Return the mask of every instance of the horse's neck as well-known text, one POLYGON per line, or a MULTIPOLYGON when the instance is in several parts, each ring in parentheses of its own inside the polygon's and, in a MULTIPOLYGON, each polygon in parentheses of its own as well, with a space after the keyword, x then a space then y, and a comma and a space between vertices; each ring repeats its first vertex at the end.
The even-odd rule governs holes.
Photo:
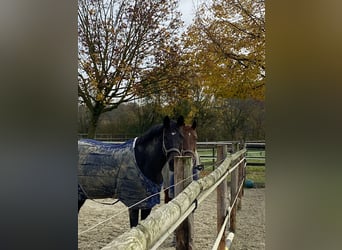
POLYGON ((162 147, 162 142, 156 139, 154 141, 144 142, 139 141, 139 137, 136 142, 135 149, 135 155, 138 166, 144 175, 152 181, 158 184, 162 182, 162 176, 161 171, 166 162, 166 158, 163 152, 162 147))

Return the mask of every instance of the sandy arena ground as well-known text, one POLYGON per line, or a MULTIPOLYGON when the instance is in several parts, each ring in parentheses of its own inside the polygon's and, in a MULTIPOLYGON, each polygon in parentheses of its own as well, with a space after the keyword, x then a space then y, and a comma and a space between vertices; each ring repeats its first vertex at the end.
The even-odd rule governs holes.
MULTIPOLYGON (((129 220, 127 208, 120 202, 112 206, 98 204, 88 199, 81 209, 78 218, 78 232, 82 233, 78 239, 78 250, 89 250, 100 249, 110 242, 116 237, 129 229, 129 220), (107 221, 91 230, 83 232, 91 227, 107 219, 107 221)), ((242 200, 242 209, 237 211, 237 230, 230 250, 265 250, 265 188, 258 189, 245 189, 245 193, 242 200)), ((206 200, 201 203, 194 214, 195 222, 194 244, 197 249, 211 249, 216 238, 216 194, 214 191, 206 200)), ((173 236, 171 236, 158 248, 162 250, 170 250, 175 248, 172 244, 173 236)), ((112 202, 111 199, 101 201, 112 202)))

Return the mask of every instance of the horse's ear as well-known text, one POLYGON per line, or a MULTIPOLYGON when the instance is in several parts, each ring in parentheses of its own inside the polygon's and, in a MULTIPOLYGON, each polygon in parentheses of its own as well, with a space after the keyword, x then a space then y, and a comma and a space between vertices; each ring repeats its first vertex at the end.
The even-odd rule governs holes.
POLYGON ((177 124, 180 128, 180 126, 184 126, 185 124, 184 117, 183 116, 179 116, 178 121, 177 119, 177 124))
POLYGON ((194 120, 193 121, 191 128, 195 130, 197 126, 197 122, 198 121, 194 120))
POLYGON ((163 126, 166 128, 170 128, 170 118, 167 116, 165 116, 163 122, 163 126))

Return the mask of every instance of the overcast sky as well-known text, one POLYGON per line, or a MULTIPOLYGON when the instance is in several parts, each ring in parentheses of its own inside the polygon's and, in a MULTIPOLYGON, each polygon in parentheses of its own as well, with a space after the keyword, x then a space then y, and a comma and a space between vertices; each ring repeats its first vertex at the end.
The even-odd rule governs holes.
MULTIPOLYGON (((194 8, 195 10, 194 4, 194 0, 180 0, 179 3, 179 8, 182 14, 182 19, 185 23, 186 27, 187 26, 192 22, 192 19, 194 15, 194 8)), ((196 0, 195 2, 197 2, 196 0)))

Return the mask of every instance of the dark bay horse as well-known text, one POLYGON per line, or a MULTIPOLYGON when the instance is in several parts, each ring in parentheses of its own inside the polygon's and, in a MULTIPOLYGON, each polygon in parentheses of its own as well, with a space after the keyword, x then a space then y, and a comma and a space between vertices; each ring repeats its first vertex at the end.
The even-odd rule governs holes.
MULTIPOLYGON (((182 148, 182 156, 191 156, 193 163, 193 175, 194 173, 193 179, 196 180, 200 177, 197 176, 199 175, 198 170, 202 168, 202 165, 200 165, 200 159, 197 150, 197 140, 198 138, 196 129, 197 123, 194 119, 192 125, 184 125, 182 129, 183 135, 184 136, 182 148)), ((164 189, 174 184, 173 178, 173 165, 171 165, 170 168, 163 168, 163 176, 164 180, 163 185, 164 189)), ((164 202, 167 203, 174 197, 174 188, 172 187, 168 190, 164 190, 164 202)))
POLYGON ((193 160, 193 165, 195 168, 198 164, 199 166, 199 157, 197 151, 197 140, 198 138, 196 129, 197 125, 196 121, 194 120, 191 126, 189 125, 185 125, 183 128, 183 135, 184 137, 183 142, 182 155, 185 156, 191 156, 193 160))
POLYGON ((141 210, 141 219, 145 219, 150 214, 152 207, 161 202, 159 194, 163 180, 161 172, 163 167, 168 161, 172 161, 173 157, 181 154, 183 139, 182 129, 184 125, 184 118, 180 116, 176 122, 171 120, 166 116, 162 124, 156 125, 151 128, 143 135, 134 139, 121 144, 106 143, 93 140, 80 140, 78 144, 79 152, 78 175, 78 209, 79 211, 86 199, 111 198, 116 198, 129 207, 130 226, 133 227, 137 225, 139 220, 139 210, 141 210), (140 203, 140 201, 148 197, 149 198, 140 203), (157 194, 151 198, 152 194, 157 194))

